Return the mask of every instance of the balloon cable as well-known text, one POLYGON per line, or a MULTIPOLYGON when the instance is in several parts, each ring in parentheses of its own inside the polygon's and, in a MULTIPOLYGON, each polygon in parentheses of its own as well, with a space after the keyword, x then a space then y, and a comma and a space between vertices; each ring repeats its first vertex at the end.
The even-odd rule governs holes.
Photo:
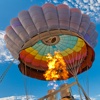
POLYGON ((7 73, 11 67, 13 63, 15 60, 16 59, 13 59, 6 69, 2 74, 0 77, 0 84, 2 82, 7 73))
MULTIPOLYGON (((26 76, 22 75, 24 76, 24 87, 26 96, 26 100, 30 99, 29 98, 28 95, 27 87, 27 83, 26 76)), ((25 75, 27 75, 26 67, 26 63, 25 65, 25 71, 24 69, 25 75)))
POLYGON ((75 79, 77 83, 78 87, 79 94, 80 96, 80 100, 83 100, 82 97, 79 84, 77 76, 74 76, 75 79))
POLYGON ((84 95, 86 100, 91 100, 87 95, 86 93, 80 84, 79 84, 77 76, 75 78, 78 86, 81 90, 84 95))
POLYGON ((86 82, 87 88, 87 93, 89 97, 89 77, 88 70, 88 66, 86 72, 87 76, 86 74, 87 80, 87 84, 86 82))

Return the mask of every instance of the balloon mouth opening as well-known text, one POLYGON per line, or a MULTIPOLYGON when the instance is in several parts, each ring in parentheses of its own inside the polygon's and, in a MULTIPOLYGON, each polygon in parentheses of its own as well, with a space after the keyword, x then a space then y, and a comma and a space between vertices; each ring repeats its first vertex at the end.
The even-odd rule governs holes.
POLYGON ((58 43, 60 39, 59 36, 51 36, 42 40, 43 43, 50 46, 53 45, 57 44, 58 43))

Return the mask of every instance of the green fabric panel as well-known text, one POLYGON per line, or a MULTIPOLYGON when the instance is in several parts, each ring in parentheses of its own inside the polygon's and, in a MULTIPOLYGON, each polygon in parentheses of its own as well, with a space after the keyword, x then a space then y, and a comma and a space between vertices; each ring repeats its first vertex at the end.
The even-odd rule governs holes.
MULTIPOLYGON (((76 44, 77 43, 71 44, 71 41, 67 42, 69 43, 65 42, 61 43, 60 42, 56 45, 62 47, 64 50, 68 48, 73 48, 76 44)), ((72 41, 72 43, 73 43, 73 42, 72 41)))
POLYGON ((67 43, 75 46, 77 42, 78 41, 68 41, 67 43))
POLYGON ((54 55, 54 49, 51 45, 50 48, 50 54, 54 55))
POLYGON ((52 53, 50 54, 54 55, 54 51, 59 51, 57 50, 62 51, 63 51, 67 49, 68 48, 73 49, 71 48, 75 48, 74 47, 77 43, 78 37, 74 36, 66 35, 61 35, 59 36, 60 38, 59 44, 58 42, 57 44, 52 46, 48 46, 44 44, 43 43, 41 40, 39 41, 33 46, 31 47, 38 51, 40 55, 45 55, 49 53, 52 53))
POLYGON ((41 45, 39 46, 34 50, 37 50, 39 52, 44 46, 45 45, 41 45))
POLYGON ((67 44, 68 47, 72 49, 74 46, 74 45, 67 44))
POLYGON ((50 46, 47 46, 46 51, 45 49, 44 55, 47 55, 50 51, 50 46))
POLYGON ((47 47, 48 46, 43 46, 43 47, 39 52, 39 54, 43 56, 47 47))
POLYGON ((31 47, 35 49, 42 45, 45 45, 40 41, 39 41, 34 45, 31 47))
POLYGON ((57 50, 62 51, 62 48, 60 46, 56 46, 57 50))
POLYGON ((61 37, 60 35, 60 39, 61 39, 59 43, 57 44, 62 44, 65 48, 66 46, 66 50, 68 48, 72 48, 76 45, 77 41, 78 38, 75 36, 66 35, 62 35, 61 37), (69 45, 68 46, 68 44, 69 44, 69 45))
POLYGON ((71 35, 71 40, 76 41, 78 40, 78 37, 72 36, 71 35))
MULTIPOLYGON (((55 45, 54 50, 54 51, 58 51, 57 47, 55 45)), ((60 51, 60 50, 59 49, 59 51, 60 51)))

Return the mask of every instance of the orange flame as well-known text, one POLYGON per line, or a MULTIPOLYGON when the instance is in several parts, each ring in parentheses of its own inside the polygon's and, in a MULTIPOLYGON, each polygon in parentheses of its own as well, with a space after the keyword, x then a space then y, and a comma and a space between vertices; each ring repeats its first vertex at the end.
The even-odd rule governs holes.
POLYGON ((44 76, 46 79, 47 80, 53 80, 64 79, 64 80, 68 78, 68 72, 66 68, 66 64, 60 52, 58 51, 57 50, 54 54, 54 56, 50 55, 52 54, 47 54, 48 65, 48 69, 45 73, 44 76))

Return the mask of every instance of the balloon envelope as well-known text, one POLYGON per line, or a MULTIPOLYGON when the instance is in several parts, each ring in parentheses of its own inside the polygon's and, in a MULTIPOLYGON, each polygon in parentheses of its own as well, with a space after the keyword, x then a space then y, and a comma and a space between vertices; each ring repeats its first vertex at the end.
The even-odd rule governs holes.
MULTIPOLYGON (((91 67, 95 56, 93 48, 96 46, 97 42, 97 37, 98 35, 96 31, 95 32, 95 27, 94 23, 91 22, 89 16, 84 14, 82 14, 80 10, 76 8, 70 8, 66 5, 62 4, 55 6, 52 4, 47 3, 42 6, 43 7, 37 6, 33 6, 27 11, 23 11, 19 13, 18 18, 13 18, 11 21, 10 25, 6 29, 6 33, 5 37, 6 45, 9 50, 15 59, 17 59, 20 61, 19 68, 22 73, 26 75, 34 78, 46 80, 45 79, 43 75, 48 68, 47 63, 46 56, 49 52, 50 53, 54 56, 54 52, 59 50, 61 53, 65 61, 67 66, 70 66, 66 69, 73 71, 78 68, 77 74, 78 74, 83 72, 91 67)), ((73 74, 69 72, 69 78, 73 76, 73 74)))

